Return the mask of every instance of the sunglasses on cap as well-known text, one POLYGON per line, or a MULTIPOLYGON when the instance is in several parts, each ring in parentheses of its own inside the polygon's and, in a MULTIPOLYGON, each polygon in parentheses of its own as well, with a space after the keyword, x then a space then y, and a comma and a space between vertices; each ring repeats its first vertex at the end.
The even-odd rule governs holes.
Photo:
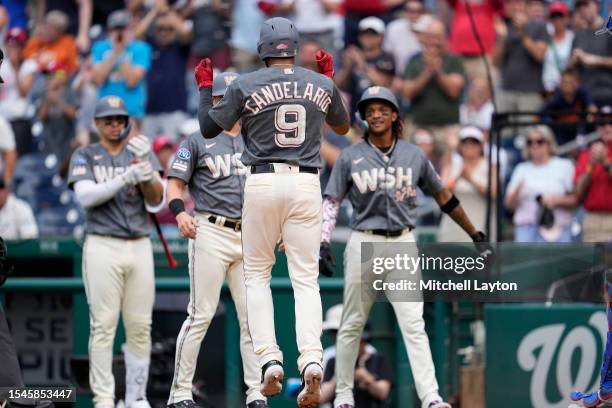
POLYGON ((537 145, 540 146, 545 144, 546 142, 546 140, 542 139, 528 139, 527 142, 527 146, 537 145))

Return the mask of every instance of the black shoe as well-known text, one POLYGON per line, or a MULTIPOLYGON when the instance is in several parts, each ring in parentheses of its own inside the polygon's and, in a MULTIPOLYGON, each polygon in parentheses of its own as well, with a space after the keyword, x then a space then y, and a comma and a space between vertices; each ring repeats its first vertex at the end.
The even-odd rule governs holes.
POLYGON ((268 405, 266 401, 262 400, 255 400, 247 404, 247 408, 268 408, 268 405))
POLYGON ((203 406, 196 403, 192 400, 184 400, 176 403, 170 404, 166 407, 171 408, 204 408, 203 406))

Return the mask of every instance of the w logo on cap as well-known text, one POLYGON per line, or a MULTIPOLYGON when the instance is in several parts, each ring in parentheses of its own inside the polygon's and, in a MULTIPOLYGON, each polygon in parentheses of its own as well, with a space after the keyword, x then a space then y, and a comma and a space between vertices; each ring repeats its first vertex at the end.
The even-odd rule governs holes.
POLYGON ((373 86, 369 88, 368 89, 368 94, 372 95, 376 95, 379 94, 380 90, 380 86, 373 86))
POLYGON ((226 85, 227 86, 229 86, 237 77, 237 75, 228 75, 223 78, 226 85))
POLYGON ((116 97, 111 97, 107 98, 107 100, 108 105, 112 108, 121 108, 122 106, 122 102, 120 98, 116 97))
POLYGON ((276 46, 277 51, 278 50, 286 50, 290 47, 287 44, 281 43, 276 46))
POLYGON ((606 23, 601 29, 594 33, 598 36, 607 33, 612 35, 612 15, 610 15, 606 23))

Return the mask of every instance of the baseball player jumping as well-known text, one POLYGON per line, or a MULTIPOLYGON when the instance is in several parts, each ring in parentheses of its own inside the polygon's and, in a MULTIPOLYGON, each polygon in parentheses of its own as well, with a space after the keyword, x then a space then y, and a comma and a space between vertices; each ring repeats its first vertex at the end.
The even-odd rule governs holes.
MULTIPOLYGON (((400 139, 402 128, 397 100, 391 91, 382 87, 370 87, 365 91, 358 104, 359 114, 367 121, 368 127, 364 140, 343 150, 334 166, 326 189, 323 210, 322 240, 320 249, 321 273, 330 277, 334 263, 330 248, 331 236, 342 200, 347 196, 355 210, 351 222, 352 232, 346 247, 345 260, 345 283, 341 324, 337 338, 336 381, 335 408, 352 408, 354 404, 353 392, 355 368, 361 334, 374 301, 361 297, 361 242, 416 242, 412 231, 415 225, 416 209, 416 186, 420 187, 425 193, 433 196, 442 209, 446 213, 470 235, 475 242, 482 243, 481 253, 489 248, 484 234, 476 230, 454 195, 442 186, 440 178, 422 151, 417 146, 400 139)), ((393 302, 393 306, 402 333, 409 358, 417 392, 424 408, 451 408, 439 395, 434 366, 424 324, 422 302, 393 302)))
MULTIPOLYGON (((241 335, 241 350, 245 382, 248 388, 246 401, 248 408, 259 408, 268 406, 259 388, 260 380, 259 363, 254 352, 247 325, 244 275, 240 229, 246 167, 238 160, 244 149, 243 139, 240 133, 240 125, 238 121, 231 129, 210 140, 205 140, 198 134, 193 134, 183 141, 170 166, 168 192, 169 206, 174 213, 182 236, 190 239, 189 246, 189 271, 191 282, 191 294, 187 317, 178 336, 174 377, 168 402, 169 407, 180 408, 198 407, 192 399, 192 383, 201 343, 216 311, 223 282, 227 278, 230 290, 236 306, 241 335), (184 211, 183 192, 187 186, 195 204, 196 213, 194 218, 184 211)), ((214 78, 212 89, 213 104, 217 104, 223 96, 229 83, 238 76, 234 73, 223 73, 214 78)))
POLYGON ((126 371, 125 406, 129 408, 145 408, 150 406, 146 399, 146 394, 151 344, 150 328, 154 296, 154 268, 148 212, 157 212, 164 206, 163 185, 158 173, 162 168, 151 151, 148 138, 142 135, 126 140, 129 130, 129 117, 123 101, 117 96, 107 96, 98 101, 95 107, 95 123, 100 136, 100 142, 78 149, 71 158, 68 184, 75 192, 77 199, 86 211, 86 236, 83 252, 83 276, 90 313, 90 336, 89 341, 90 383, 95 408, 114 408, 115 385, 112 371, 113 343, 120 312, 123 318, 127 342, 124 352, 126 371))
POLYGON ((270 281, 275 258, 274 251, 277 240, 282 235, 288 260, 289 274, 294 289, 297 345, 299 353, 298 368, 302 376, 303 386, 298 396, 298 406, 303 407, 317 406, 320 396, 322 348, 321 344, 322 310, 318 282, 318 250, 321 225, 321 195, 318 173, 322 163, 319 152, 324 120, 336 133, 345 134, 349 128, 349 116, 331 77, 333 73, 331 55, 318 51, 318 67, 324 75, 293 65, 298 45, 298 32, 291 21, 278 17, 265 21, 260 32, 258 52, 266 67, 240 77, 231 84, 220 103, 211 108, 212 67, 209 59, 202 60, 196 68, 196 78, 200 91, 199 123, 202 135, 207 139, 214 137, 223 129, 229 130, 241 118, 245 145, 241 160, 248 169, 244 195, 242 229, 248 324, 254 347, 262 368, 261 392, 268 397, 280 393, 283 379, 283 356, 276 342, 270 281))

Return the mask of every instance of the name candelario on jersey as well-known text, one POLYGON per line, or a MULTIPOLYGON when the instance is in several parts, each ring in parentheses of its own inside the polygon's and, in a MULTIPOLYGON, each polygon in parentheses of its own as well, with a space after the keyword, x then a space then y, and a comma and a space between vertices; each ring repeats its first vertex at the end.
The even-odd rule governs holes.
POLYGON ((331 94, 319 86, 315 86, 310 82, 306 82, 304 89, 298 89, 304 85, 294 81, 289 82, 282 82, 264 86, 253 92, 248 98, 244 106, 251 113, 256 114, 270 104, 279 101, 300 99, 309 100, 320 108, 323 112, 327 112, 328 108, 332 101, 331 94))

